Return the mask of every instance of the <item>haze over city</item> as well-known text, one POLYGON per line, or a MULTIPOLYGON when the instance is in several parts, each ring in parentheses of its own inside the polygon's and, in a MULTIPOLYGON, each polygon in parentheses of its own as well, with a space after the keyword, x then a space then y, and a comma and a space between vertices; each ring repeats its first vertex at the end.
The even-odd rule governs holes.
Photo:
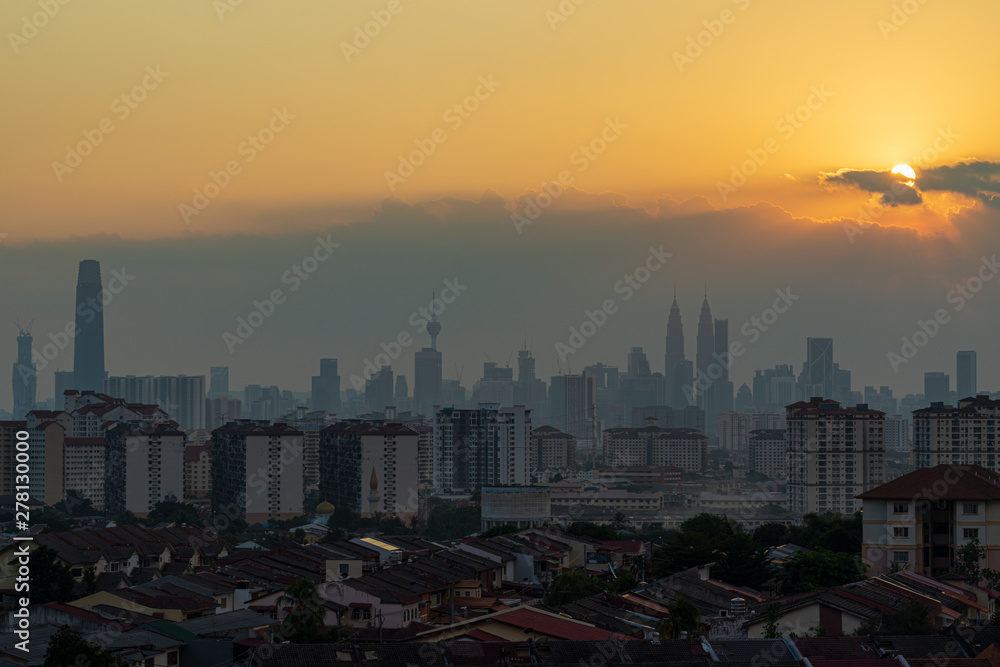
POLYGON ((994 84, 1000 4, 986 0, 699 1, 495 0, 246 1, 6 0, 0 7, 4 103, 0 108, 0 367, 12 369, 0 402, 0 664, 288 665, 363 664, 672 664, 706 667, 727 659, 805 666, 833 654, 821 639, 863 637, 835 654, 922 667, 942 655, 959 656, 951 667, 1000 667, 1000 635, 962 635, 1000 622, 1000 435, 1000 372, 995 332, 1000 331, 1000 89, 994 84))

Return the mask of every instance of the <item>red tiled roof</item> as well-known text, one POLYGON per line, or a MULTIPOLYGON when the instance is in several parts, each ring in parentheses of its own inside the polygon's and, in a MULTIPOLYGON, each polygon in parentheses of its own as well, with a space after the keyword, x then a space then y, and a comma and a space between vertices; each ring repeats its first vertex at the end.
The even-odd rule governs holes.
POLYGON ((975 465, 940 465, 930 468, 919 469, 857 496, 861 499, 890 500, 916 500, 920 499, 939 500, 1000 500, 1000 474, 975 465))
POLYGON ((605 540, 600 543, 603 550, 611 551, 621 553, 632 553, 634 554, 641 553, 643 549, 643 545, 642 541, 605 540))
POLYGON ((586 640, 629 639, 625 636, 566 619, 556 617, 523 608, 518 608, 509 612, 505 612, 492 617, 491 620, 538 633, 566 640, 586 640))

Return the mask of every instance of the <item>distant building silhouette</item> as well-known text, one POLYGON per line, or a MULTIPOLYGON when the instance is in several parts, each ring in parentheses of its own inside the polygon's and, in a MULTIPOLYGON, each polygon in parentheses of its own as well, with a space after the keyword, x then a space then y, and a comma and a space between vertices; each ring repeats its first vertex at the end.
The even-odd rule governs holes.
POLYGON ((103 289, 99 262, 95 260, 82 260, 79 265, 75 312, 76 335, 74 341, 74 389, 81 391, 89 391, 101 392, 106 375, 105 366, 103 289))
POLYGON ((834 393, 833 338, 816 338, 808 337, 807 342, 807 358, 803 382, 804 387, 803 392, 804 396, 818 396, 831 397, 834 393))
POLYGON ((432 415, 434 406, 440 404, 442 399, 442 354, 437 350, 436 343, 437 337, 440 333, 442 326, 437 320, 436 313, 432 312, 431 320, 427 325, 426 330, 431 339, 431 347, 424 348, 414 353, 414 389, 413 396, 416 409, 427 415, 432 415))
POLYGON ((28 412, 36 407, 37 396, 37 370, 36 365, 32 360, 32 349, 33 339, 29 330, 19 327, 19 334, 17 338, 18 353, 17 360, 14 364, 12 374, 13 408, 12 414, 15 420, 22 420, 28 412))
POLYGON ((959 351, 956 358, 957 364, 956 387, 959 400, 966 398, 977 396, 977 356, 975 351, 959 351))
MULTIPOLYGON (((325 358, 320 360, 320 375, 312 377, 312 383, 311 394, 312 398, 311 409, 315 411, 323 411, 329 414, 339 414, 341 410, 340 387, 340 377, 338 373, 338 359, 325 358)), ((382 406, 373 406, 373 409, 386 407, 382 406)))
POLYGON ((212 398, 217 398, 228 397, 229 393, 229 366, 213 366, 210 370, 210 386, 208 396, 212 398))
POLYGON ((675 409, 681 409, 688 406, 688 401, 683 388, 691 382, 691 363, 686 360, 684 352, 684 340, 682 319, 675 293, 669 312, 667 327, 664 375, 666 379, 666 404, 675 409))
POLYGON ((950 386, 950 377, 946 374, 942 372, 925 372, 924 377, 924 392, 925 402, 930 404, 936 402, 945 403, 949 402, 950 386))

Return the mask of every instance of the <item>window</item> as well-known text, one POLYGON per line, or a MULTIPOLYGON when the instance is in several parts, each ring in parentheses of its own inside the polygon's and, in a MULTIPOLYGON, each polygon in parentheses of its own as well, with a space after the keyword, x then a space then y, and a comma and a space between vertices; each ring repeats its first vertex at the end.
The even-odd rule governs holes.
POLYGON ((349 572, 350 568, 349 564, 345 563, 341 563, 339 566, 339 574, 341 578, 345 578, 349 576, 349 572))
POLYGON ((221 600, 220 605, 222 609, 226 609, 228 605, 228 598, 223 597, 221 600))
POLYGON ((893 536, 896 538, 907 538, 909 535, 909 527, 897 527, 899 526, 893 528, 893 536))
POLYGON ((167 654, 167 666, 173 666, 178 664, 178 651, 172 651, 167 654))
POLYGON ((361 610, 357 608, 353 608, 351 614, 351 619, 354 620, 360 620, 361 616, 360 611, 361 613, 361 610))
POLYGON ((893 558, 894 562, 901 563, 909 562, 909 552, 893 552, 893 558))
POLYGON ((363 620, 370 620, 371 618, 371 610, 367 608, 363 610, 363 620))
POLYGON ((972 503, 963 503, 963 514, 970 515, 978 515, 978 504, 972 503))
POLYGON ((978 539, 979 535, 979 528, 963 528, 963 539, 971 540, 972 539, 978 539))
POLYGON ((893 513, 898 514, 904 514, 908 512, 908 503, 893 503, 893 513))

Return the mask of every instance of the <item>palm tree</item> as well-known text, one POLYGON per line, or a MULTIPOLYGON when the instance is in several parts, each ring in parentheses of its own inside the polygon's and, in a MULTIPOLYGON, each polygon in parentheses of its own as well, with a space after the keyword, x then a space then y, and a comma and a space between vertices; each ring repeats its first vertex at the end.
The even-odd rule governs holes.
POLYGON ((692 602, 683 597, 679 597, 668 605, 668 617, 659 623, 658 630, 663 634, 667 634, 671 638, 680 638, 682 630, 688 632, 689 636, 700 629, 701 621, 699 612, 692 602))
POLYGON ((316 584, 303 578, 288 586, 282 595, 276 599, 276 604, 279 608, 288 605, 292 608, 281 624, 281 632, 287 641, 306 640, 322 632, 324 628, 325 609, 322 605, 316 584))

